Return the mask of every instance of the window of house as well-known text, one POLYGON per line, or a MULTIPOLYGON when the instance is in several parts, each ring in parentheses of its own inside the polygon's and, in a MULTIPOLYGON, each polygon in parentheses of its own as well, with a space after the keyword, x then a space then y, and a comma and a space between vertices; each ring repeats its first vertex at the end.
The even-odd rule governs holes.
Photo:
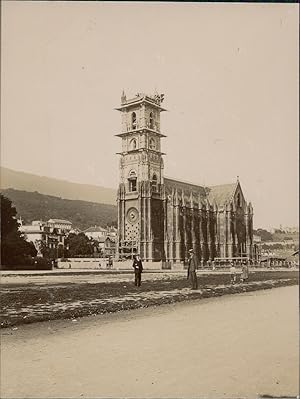
POLYGON ((137 126, 136 114, 134 111, 132 114, 132 129, 135 130, 137 126))

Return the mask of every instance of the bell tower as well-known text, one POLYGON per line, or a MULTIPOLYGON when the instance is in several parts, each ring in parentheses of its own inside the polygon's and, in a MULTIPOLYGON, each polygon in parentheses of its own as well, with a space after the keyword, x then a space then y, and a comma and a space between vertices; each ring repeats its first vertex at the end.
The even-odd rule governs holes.
POLYGON ((120 154, 120 179, 118 193, 118 253, 121 257, 139 253, 145 261, 163 260, 164 223, 163 214, 164 205, 163 154, 161 150, 161 138, 166 137, 160 131, 160 113, 165 110, 161 105, 164 96, 156 94, 152 96, 139 93, 134 97, 128 100, 123 90, 121 98, 121 106, 117 110, 121 112, 121 133, 116 135, 122 139, 122 148, 120 154))

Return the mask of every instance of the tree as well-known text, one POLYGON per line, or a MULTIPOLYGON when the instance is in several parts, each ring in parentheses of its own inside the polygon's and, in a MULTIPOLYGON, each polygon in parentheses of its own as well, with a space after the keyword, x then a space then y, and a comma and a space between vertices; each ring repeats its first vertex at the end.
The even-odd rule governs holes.
POLYGON ((19 225, 16 218, 17 213, 16 209, 12 204, 11 200, 0 194, 1 206, 1 263, 4 265, 13 265, 30 263, 30 258, 36 256, 37 252, 33 244, 33 243, 26 241, 18 229, 19 225))
POLYGON ((38 242, 39 250, 43 257, 46 258, 50 259, 51 258, 55 258, 56 256, 55 249, 49 247, 47 243, 43 240, 39 240, 38 242))
POLYGON ((259 236, 260 236, 262 241, 272 241, 273 239, 273 238, 272 234, 268 231, 264 229, 258 228, 260 229, 254 230, 254 232, 253 233, 259 236))
POLYGON ((83 233, 76 234, 72 233, 70 233, 66 241, 66 245, 68 245, 68 256, 71 257, 79 255, 92 255, 93 253, 93 245, 92 243, 87 236, 83 233))
POLYGON ((1 194, 0 193, 1 199, 1 235, 2 239, 6 237, 7 237, 8 234, 18 230, 19 225, 16 218, 17 213, 16 208, 12 206, 11 200, 5 197, 1 194))

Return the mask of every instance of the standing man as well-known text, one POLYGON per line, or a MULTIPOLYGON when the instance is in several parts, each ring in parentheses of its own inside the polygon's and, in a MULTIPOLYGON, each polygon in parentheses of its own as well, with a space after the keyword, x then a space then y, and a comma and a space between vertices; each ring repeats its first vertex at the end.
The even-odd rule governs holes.
POLYGON ((188 269, 188 277, 190 280, 192 284, 192 290, 194 290, 198 289, 198 285, 196 271, 198 268, 199 262, 197 257, 194 253, 194 250, 192 249, 189 250, 188 269))
POLYGON ((236 268, 234 262, 231 262, 230 272, 231 280, 231 284, 235 284, 236 282, 236 268))
POLYGON ((140 254, 138 254, 134 256, 133 266, 135 275, 135 286, 138 286, 138 288, 141 284, 141 274, 143 270, 143 267, 141 259, 139 255, 140 254))
POLYGON ((242 269, 242 273, 240 277, 241 282, 247 281, 249 276, 249 271, 248 266, 245 260, 243 263, 242 269))

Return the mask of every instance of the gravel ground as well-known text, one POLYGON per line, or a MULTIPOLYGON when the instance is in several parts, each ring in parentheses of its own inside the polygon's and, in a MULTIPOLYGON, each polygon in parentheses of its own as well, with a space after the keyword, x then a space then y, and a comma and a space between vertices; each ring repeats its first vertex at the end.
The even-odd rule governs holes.
POLYGON ((198 300, 187 301, 90 317, 83 317, 76 322, 71 320, 55 320, 1 330, 1 398, 55 399, 60 398, 112 398, 204 398, 208 399, 257 398, 295 398, 299 391, 299 351, 298 286, 286 287, 198 300))
POLYGON ((200 290, 194 291, 190 290, 188 281, 182 273, 168 274, 153 273, 144 274, 144 280, 140 288, 134 287, 132 274, 124 275, 106 276, 106 280, 101 279, 97 281, 91 276, 89 280, 81 280, 75 279, 72 283, 72 276, 57 282, 47 283, 47 276, 26 284, 2 282, 1 299, 1 327, 7 327, 40 321, 59 319, 75 319, 82 316, 94 315, 119 311, 127 309, 139 308, 192 299, 196 299, 270 288, 287 285, 293 285, 298 283, 298 271, 277 271, 271 272, 255 271, 250 274, 248 283, 232 285, 230 283, 230 277, 229 273, 207 274, 202 274, 198 277, 200 290))

